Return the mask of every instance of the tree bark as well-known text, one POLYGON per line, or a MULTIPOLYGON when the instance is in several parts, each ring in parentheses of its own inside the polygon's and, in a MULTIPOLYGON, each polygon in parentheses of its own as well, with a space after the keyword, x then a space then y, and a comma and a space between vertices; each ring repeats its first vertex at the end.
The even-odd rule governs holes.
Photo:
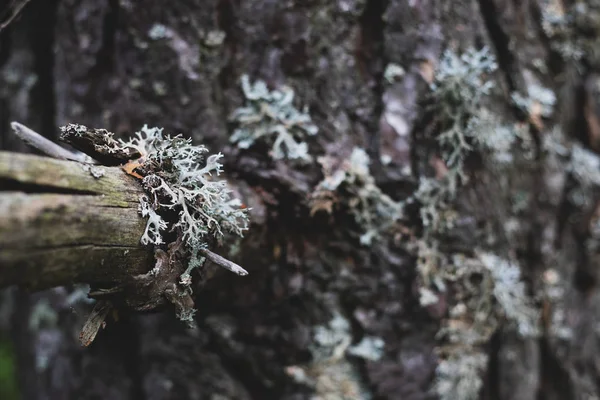
MULTIPOLYGON (((369 0, 359 1, 181 0, 166 6, 163 1, 91 0, 32 1, 0 36, 0 142, 4 149, 22 150, 9 132, 9 121, 17 120, 55 140, 58 126, 73 122, 129 136, 144 124, 187 136, 225 155, 225 171, 251 209, 251 228, 243 240, 229 247, 227 256, 249 269, 249 276, 232 284, 219 274, 195 293, 197 330, 185 330, 170 314, 125 315, 102 331, 90 348, 80 349, 75 338, 91 305, 75 300, 79 289, 69 286, 30 295, 11 288, 3 297, 13 301, 0 325, 13 338, 24 398, 251 399, 357 398, 418 400, 437 397, 432 391, 442 358, 439 332, 459 309, 453 287, 434 304, 421 305, 419 259, 402 238, 420 236, 423 227, 417 204, 406 208, 409 220, 399 234, 366 246, 359 241, 364 223, 353 219, 350 207, 312 215, 309 200, 324 177, 323 155, 341 166, 355 145, 368 151, 373 185, 393 200, 404 200, 415 194, 422 178, 445 175, 437 140, 441 116, 430 112, 432 87, 445 49, 491 48, 499 70, 489 76, 499 90, 486 104, 495 118, 524 128, 523 142, 533 148, 530 159, 513 160, 508 171, 494 171, 487 159, 466 160, 473 185, 460 188, 453 229, 438 249, 443 260, 456 260, 495 240, 498 252, 518 260, 527 291, 541 311, 541 335, 523 339, 510 324, 501 323, 481 350, 486 357, 480 399, 579 399, 600 397, 597 326, 600 322, 597 250, 598 186, 584 187, 564 148, 576 146, 598 154, 599 126, 598 2, 479 0, 369 0), (260 147, 245 152, 230 143, 229 114, 246 102, 238 82, 243 73, 265 81, 271 89, 286 85, 294 89, 297 106, 307 105, 320 133, 307 143, 315 162, 301 167, 273 159, 260 147), (374 336, 385 343, 380 359, 354 357, 346 350, 374 336), (384 74, 390 65, 402 68, 395 78, 384 74)), ((35 239, 43 247, 57 243, 86 244, 102 235, 109 245, 120 243, 135 248, 143 222, 131 208, 123 226, 111 226, 112 217, 136 203, 134 192, 111 193, 130 197, 107 206, 96 194, 66 192, 19 155, 4 168, 33 171, 23 178, 41 182, 44 193, 25 189, 25 208, 13 207, 28 225, 9 235, 11 260, 29 260, 16 246, 35 239), (66 226, 34 219, 54 229, 31 238, 29 203, 49 196, 82 213, 87 204, 106 211, 92 216, 100 231, 68 230, 84 221, 62 220, 66 226), (106 235, 110 228, 125 237, 106 235)), ((70 171, 94 185, 124 184, 117 169, 96 181, 87 170, 70 171)), ((25 278, 11 263, 11 275, 0 276, 0 282, 25 278)), ((1 204, 14 205, 18 195, 0 193, 1 204)), ((117 250, 108 270, 114 271, 125 256, 117 250)), ((92 273, 105 274, 94 256, 92 273)), ((481 130, 482 138, 493 137, 493 126, 481 130)), ((474 275, 471 287, 487 284, 474 275)), ((0 221, 16 224, 3 211, 0 221)), ((126 257, 144 257, 132 250, 126 257)))

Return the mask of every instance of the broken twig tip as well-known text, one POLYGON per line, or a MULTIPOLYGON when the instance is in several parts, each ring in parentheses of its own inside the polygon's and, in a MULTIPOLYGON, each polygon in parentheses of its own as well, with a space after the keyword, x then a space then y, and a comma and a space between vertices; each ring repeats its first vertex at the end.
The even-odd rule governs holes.
POLYGON ((206 256, 207 259, 216 264, 240 276, 244 276, 248 275, 248 271, 243 268, 237 264, 211 251, 207 249, 200 249, 201 253, 206 256))
POLYGON ((102 300, 97 302, 85 323, 80 333, 79 338, 80 344, 84 347, 89 346, 94 340, 99 330, 104 328, 106 324, 105 320, 111 310, 113 309, 111 303, 102 300))
POLYGON ((20 14, 22 10, 31 0, 22 0, 21 2, 14 4, 12 4, 9 8, 14 6, 12 13, 8 16, 6 20, 0 23, 0 32, 10 25, 11 22, 20 14))
POLYGON ((97 164, 97 161, 82 153, 78 153, 72 152, 60 146, 19 122, 13 121, 11 123, 11 127, 15 133, 23 142, 32 147, 49 156, 57 159, 70 160, 91 164, 97 164))

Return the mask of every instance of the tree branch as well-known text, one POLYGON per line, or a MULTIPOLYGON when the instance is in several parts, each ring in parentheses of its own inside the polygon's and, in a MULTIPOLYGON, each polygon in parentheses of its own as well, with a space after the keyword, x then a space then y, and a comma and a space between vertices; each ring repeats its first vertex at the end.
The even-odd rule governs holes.
POLYGON ((101 167, 85 165, 71 161, 57 160, 40 156, 0 152, 0 260, 0 287, 16 284, 35 289, 41 289, 76 282, 109 285, 120 283, 127 277, 147 272, 154 263, 152 250, 139 245, 139 240, 144 230, 145 220, 138 215, 137 208, 143 191, 136 181, 117 167, 101 167))

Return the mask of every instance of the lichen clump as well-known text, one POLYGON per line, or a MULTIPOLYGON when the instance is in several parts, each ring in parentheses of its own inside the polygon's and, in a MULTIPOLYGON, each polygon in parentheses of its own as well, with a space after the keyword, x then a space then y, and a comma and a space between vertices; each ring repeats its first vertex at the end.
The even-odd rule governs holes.
MULTIPOLYGON (((180 284, 191 294, 191 271, 203 264, 205 260, 200 251, 207 248, 213 243, 221 244, 226 234, 233 234, 241 237, 248 228, 248 209, 243 207, 241 201, 233 197, 226 181, 214 179, 222 173, 221 153, 211 155, 204 159, 208 149, 201 145, 193 145, 191 140, 178 136, 163 135, 162 129, 145 127, 128 141, 120 141, 120 145, 123 149, 137 151, 142 157, 135 161, 143 175, 142 184, 147 194, 140 198, 139 213, 148 219, 145 231, 141 238, 141 243, 145 245, 160 245, 165 243, 163 235, 174 231, 181 242, 187 257, 187 268, 180 278, 180 284)), ((190 320, 191 314, 184 318, 190 320)))
POLYGON ((301 111, 297 110, 293 104, 295 94, 292 88, 285 86, 271 92, 264 81, 259 80, 251 84, 248 75, 243 75, 241 79, 242 89, 246 99, 246 106, 237 109, 231 114, 230 119, 237 126, 229 140, 240 148, 246 149, 252 146, 256 141, 266 141, 273 146, 270 155, 275 159, 281 159, 285 158, 309 162, 312 158, 308 152, 308 145, 303 141, 308 136, 313 136, 317 134, 318 128, 312 121, 307 109, 301 111))
POLYGON ((349 356, 372 361, 379 361, 383 355, 384 343, 381 338, 366 336, 359 344, 352 346, 352 338, 350 322, 336 310, 332 319, 325 324, 314 327, 312 341, 308 348, 312 356, 312 360, 306 364, 288 366, 284 371, 297 383, 307 385, 315 390, 317 399, 371 399, 372 397, 360 376, 360 372, 349 356))
POLYGON ((174 137, 162 135, 162 129, 144 126, 141 131, 136 133, 136 137, 128 141, 121 141, 122 147, 136 149, 142 156, 145 173, 142 182, 148 194, 140 199, 140 212, 149 219, 146 230, 141 239, 142 244, 164 244, 161 231, 176 230, 190 249, 206 245, 211 237, 221 241, 226 233, 242 236, 247 227, 247 209, 240 208, 242 201, 231 197, 231 192, 226 181, 213 179, 222 172, 222 165, 218 161, 224 156, 220 153, 209 156, 203 161, 208 149, 201 145, 192 145, 191 139, 185 139, 179 135, 174 137), (170 226, 160 215, 162 211, 178 211, 179 220, 170 226))
POLYGON ((310 198, 311 214, 313 215, 320 211, 324 211, 331 214, 334 208, 346 209, 353 216, 356 223, 362 230, 359 240, 361 244, 367 246, 372 244, 375 239, 381 239, 391 232, 396 224, 403 216, 403 204, 392 199, 379 188, 369 170, 370 160, 364 149, 355 147, 348 160, 344 160, 339 166, 335 166, 335 159, 330 156, 324 156, 319 158, 325 177, 316 187, 310 198))
MULTIPOLYGON (((191 141, 180 136, 171 137, 162 135, 162 129, 145 127, 134 138, 122 144, 126 147, 137 149, 144 159, 144 167, 150 172, 143 178, 143 185, 151 193, 151 199, 142 199, 142 210, 150 207, 155 210, 179 208, 179 221, 172 227, 179 229, 188 246, 194 247, 203 244, 208 234, 222 240, 224 231, 240 235, 247 229, 247 210, 238 208, 241 204, 240 199, 231 199, 231 192, 225 180, 213 180, 213 174, 217 176, 222 172, 222 165, 218 161, 224 156, 220 153, 207 157, 204 163, 204 156, 209 150, 202 145, 194 146, 191 141), (144 205, 149 200, 150 204, 144 205)), ((154 230, 152 239, 146 235, 141 239, 144 243, 162 244, 159 230, 154 230)))
POLYGON ((437 144, 437 153, 432 158, 435 177, 421 176, 418 189, 412 198, 420 205, 421 233, 416 240, 417 266, 420 284, 419 292, 422 306, 427 307, 438 303, 441 296, 446 298, 448 310, 437 337, 440 342, 437 350, 441 360, 437 369, 435 389, 441 399, 477 399, 486 365, 485 345, 496 330, 503 325, 526 337, 537 336, 540 314, 533 300, 528 295, 518 262, 509 249, 514 244, 502 238, 511 236, 506 233, 503 220, 499 220, 485 227, 490 233, 487 240, 472 248, 457 229, 466 218, 460 203, 472 191, 477 194, 478 182, 470 182, 467 160, 475 155, 480 156, 483 171, 478 173, 487 175, 489 181, 503 182, 519 162, 531 159, 530 138, 519 125, 505 123, 485 106, 487 98, 493 94, 494 83, 490 76, 498 69, 493 54, 486 48, 479 50, 470 49, 461 54, 448 50, 443 56, 431 88, 431 107, 437 123, 434 139, 437 144), (451 246, 452 240, 464 241, 464 245, 451 246), (472 189, 465 186, 468 182, 472 183, 472 189))

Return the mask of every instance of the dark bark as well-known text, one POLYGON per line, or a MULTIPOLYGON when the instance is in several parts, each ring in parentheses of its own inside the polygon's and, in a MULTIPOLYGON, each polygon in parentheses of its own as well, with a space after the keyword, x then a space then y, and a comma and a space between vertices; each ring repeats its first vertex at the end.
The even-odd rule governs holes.
MULTIPOLYGON (((178 2, 110 0, 33 0, 0 36, 0 145, 5 149, 24 151, 9 132, 9 121, 19 121, 55 140, 58 126, 73 122, 130 136, 144 124, 163 127, 167 133, 181 133, 225 156, 225 172, 252 211, 249 234, 225 255, 247 268, 250 275, 231 284, 229 274, 218 274, 195 293, 197 329, 188 330, 167 313, 147 315, 125 314, 98 334, 90 348, 80 348, 75 337, 92 305, 73 299, 78 290, 68 286, 30 295, 14 290, 6 294, 15 300, 10 328, 18 356, 21 391, 26 398, 301 399, 316 393, 323 399, 337 391, 370 393, 374 399, 430 399, 441 342, 436 334, 452 310, 455 292, 430 307, 419 304, 417 260, 407 243, 388 236, 366 247, 358 242, 362 227, 343 209, 312 215, 308 201, 324 174, 316 161, 306 166, 271 159, 259 146, 244 152, 229 143, 228 115, 245 102, 238 81, 244 72, 274 88, 287 84, 295 89, 297 105, 307 105, 320 133, 308 142, 312 156, 330 155, 340 163, 356 145, 366 149, 371 159, 371 173, 377 186, 394 200, 404 200, 416 191, 421 177, 434 175, 439 149, 432 137, 443 123, 424 106, 431 102, 429 87, 444 49, 490 46, 500 67, 493 79, 501 91, 485 102, 498 118, 525 126, 534 154, 508 173, 495 174, 489 159, 469 159, 467 167, 473 183, 462 189, 456 207, 463 219, 440 247, 443 254, 467 254, 490 239, 484 231, 502 232, 496 251, 519 259, 529 293, 536 296, 542 313, 542 336, 522 339, 508 323, 499 326, 484 347, 488 357, 482 399, 577 399, 600 395, 596 327, 600 318, 597 281, 598 257, 592 247, 598 197, 597 188, 588 190, 589 201, 575 206, 571 194, 580 184, 565 162, 549 157, 543 143, 559 127, 570 142, 598 152, 598 68, 596 19, 600 15, 595 2, 560 34, 548 33, 548 15, 564 2, 492 0, 374 0, 352 1, 184 0, 178 2), (349 356, 322 362, 314 358, 315 327, 325 326, 338 315, 350 324, 345 336, 354 344, 371 335, 385 342, 383 357, 375 361, 349 356), (523 109, 511 101, 515 93, 525 97, 539 85, 551 89, 558 100, 551 113, 542 115, 535 104, 523 109), (405 74, 390 84, 383 75, 387 65, 401 65, 405 74), (545 292, 558 273, 562 292, 556 299, 545 292), (313 387, 292 376, 300 369, 318 382, 313 387), (524 193, 526 206, 514 212, 514 192, 524 193), (559 326, 573 335, 561 336, 554 325, 560 314, 566 316, 559 326), (166 30, 167 36, 155 40, 148 34, 153 28, 166 30), (520 225, 508 233, 504 225, 517 217, 520 225), (581 58, 564 55, 583 48, 581 58), (39 314, 50 304, 52 314, 39 314)), ((416 204, 408 208, 407 236, 420 235, 421 227, 416 204)), ((575 6, 565 1, 565 13, 575 12, 575 6)))

